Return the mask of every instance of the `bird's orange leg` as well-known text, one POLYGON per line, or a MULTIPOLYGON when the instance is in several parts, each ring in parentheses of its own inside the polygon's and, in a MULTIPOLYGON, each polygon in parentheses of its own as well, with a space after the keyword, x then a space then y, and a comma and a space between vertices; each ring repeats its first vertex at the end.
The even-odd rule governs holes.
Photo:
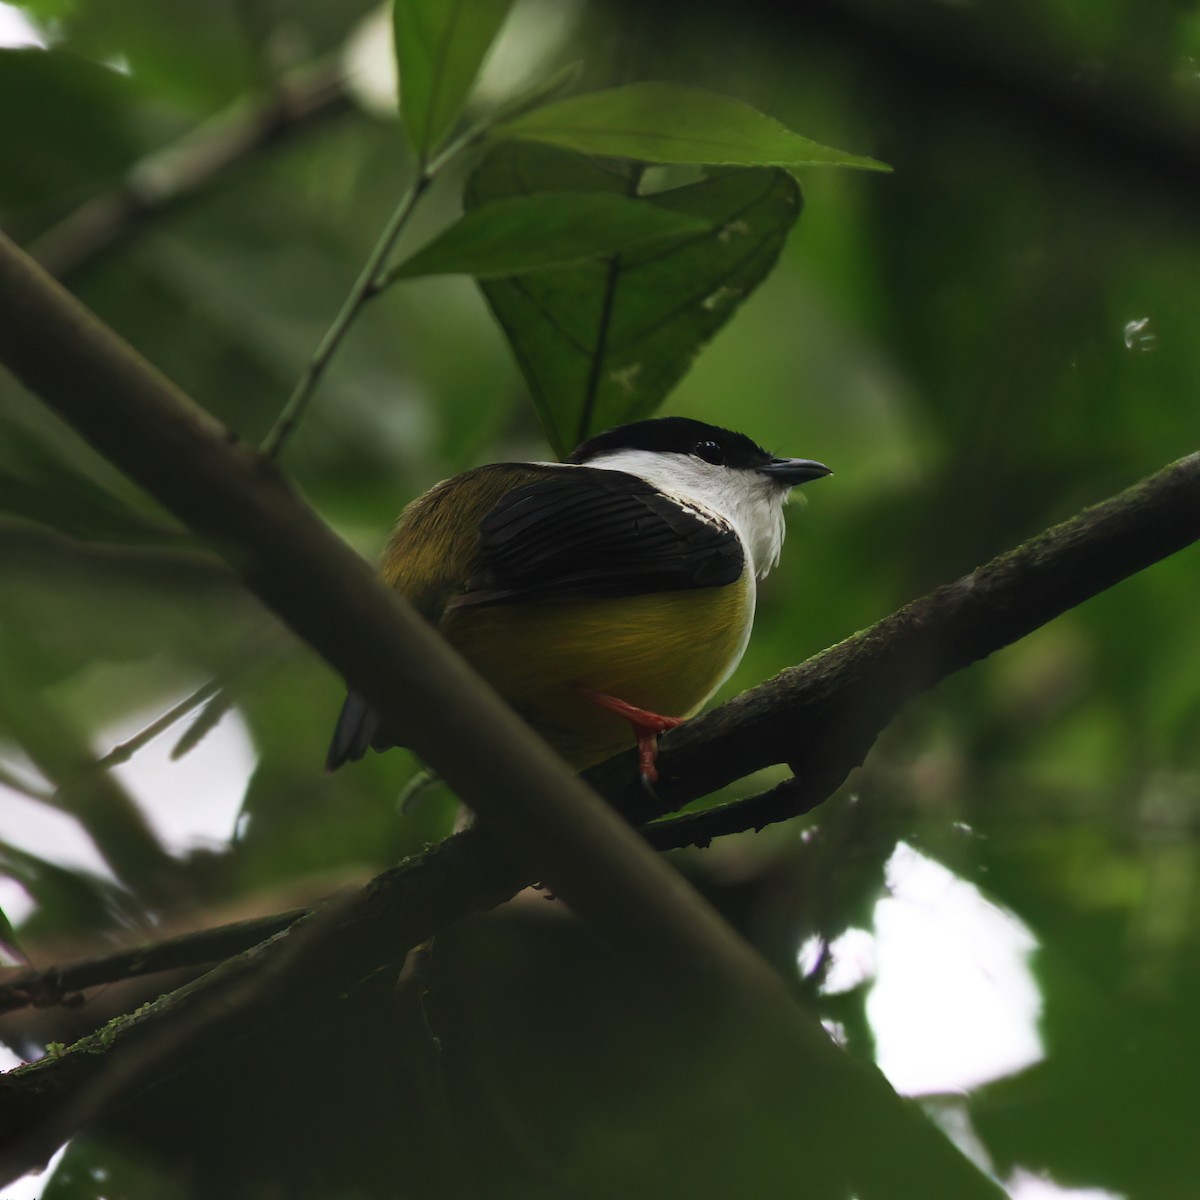
POLYGON ((639 770, 643 779, 650 784, 658 781, 656 762, 659 736, 664 732, 676 728, 684 723, 686 718, 663 716, 638 707, 611 695, 577 683, 574 688, 582 695, 600 707, 612 712, 629 723, 636 738, 639 756, 639 770))

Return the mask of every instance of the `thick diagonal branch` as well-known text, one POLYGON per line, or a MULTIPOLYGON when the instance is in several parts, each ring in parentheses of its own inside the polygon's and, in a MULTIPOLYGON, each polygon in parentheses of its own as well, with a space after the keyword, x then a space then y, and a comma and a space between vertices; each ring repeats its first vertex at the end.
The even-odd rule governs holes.
MULTIPOLYGON (((723 1006, 729 1029, 767 1031, 793 1078, 806 1084, 792 1096, 820 1144, 837 1129, 846 1145, 843 1167, 862 1196, 927 1196, 936 1181, 951 1180, 963 1200, 999 1194, 952 1147, 899 1100, 876 1073, 836 1051, 816 1022, 798 1009, 781 979, 560 762, 432 631, 317 519, 262 456, 238 443, 5 240, 0 238, 0 360, 86 438, 235 565, 251 589, 335 667, 431 763, 480 816, 512 862, 545 881, 649 971, 674 976, 675 985, 723 1006), (858 1144, 860 1127, 886 1150, 858 1144)), ((23 1170, 63 1137, 183 1061, 248 1017, 262 1019, 313 958, 333 955, 341 910, 356 908, 352 900, 293 925, 269 944, 283 947, 284 964, 258 960, 263 979, 247 978, 256 958, 236 959, 109 1034, 107 1040, 57 1059, 60 1074, 34 1067, 5 1087, 5 1117, 20 1117, 22 1130, 0 1157, 0 1176, 23 1170), (42 1103, 26 1105, 19 1093, 30 1086, 42 1103)))

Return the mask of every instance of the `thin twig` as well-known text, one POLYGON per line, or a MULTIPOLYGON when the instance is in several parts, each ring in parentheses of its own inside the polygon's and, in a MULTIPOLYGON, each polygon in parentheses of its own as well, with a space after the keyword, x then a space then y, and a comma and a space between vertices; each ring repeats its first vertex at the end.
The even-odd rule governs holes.
POLYGON ((7 977, 0 986, 0 1014, 27 1006, 48 1007, 68 1003, 72 996, 88 988, 171 970, 197 967, 224 960, 266 940, 311 912, 311 908, 300 908, 262 918, 249 919, 214 928, 189 933, 111 954, 88 957, 48 968, 25 970, 7 977))
POLYGON ((388 261, 418 202, 446 166, 485 135, 489 126, 485 124, 472 127, 427 163, 418 163, 415 178, 396 207, 333 322, 327 330, 275 423, 261 443, 261 453, 268 459, 276 459, 297 427, 334 355, 364 305, 386 287, 388 261))
POLYGON ((273 627, 256 635, 252 646, 248 644, 232 666, 206 682, 124 742, 119 743, 91 766, 93 770, 104 771, 129 761, 135 754, 206 702, 208 706, 193 725, 187 729, 171 752, 171 759, 179 759, 200 741, 233 705, 233 689, 246 675, 264 662, 278 640, 278 628, 273 627))
POLYGON ((140 750, 222 689, 222 682, 212 678, 124 742, 118 743, 106 754, 95 762, 95 768, 102 771, 127 762, 140 750))

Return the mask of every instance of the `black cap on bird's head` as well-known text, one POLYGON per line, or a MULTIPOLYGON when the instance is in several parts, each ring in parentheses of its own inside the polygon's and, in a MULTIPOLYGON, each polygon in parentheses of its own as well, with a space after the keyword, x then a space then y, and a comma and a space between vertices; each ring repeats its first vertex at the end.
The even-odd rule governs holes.
POLYGON ((596 458, 628 450, 692 456, 710 464, 737 470, 750 470, 767 477, 785 489, 833 473, 824 464, 806 459, 774 457, 744 434, 693 419, 681 417, 665 417, 636 422, 616 427, 586 440, 577 447, 567 460, 570 464, 583 465, 596 458))

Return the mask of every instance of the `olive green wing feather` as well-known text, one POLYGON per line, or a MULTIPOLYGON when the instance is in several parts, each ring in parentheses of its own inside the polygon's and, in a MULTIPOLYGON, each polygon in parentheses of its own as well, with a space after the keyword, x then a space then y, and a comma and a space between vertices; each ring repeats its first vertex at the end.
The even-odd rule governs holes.
MULTIPOLYGON (((501 463, 481 467, 440 483, 410 503, 400 515, 381 559, 380 574, 383 581, 400 592, 427 621, 437 626, 450 600, 462 593, 477 568, 479 549, 478 529, 481 522, 507 492, 527 485, 562 467, 501 463)), ((369 747, 380 751, 398 743, 393 735, 381 728, 379 718, 363 698, 350 691, 339 715, 326 759, 326 769, 332 771, 344 763, 361 759, 369 747)))

